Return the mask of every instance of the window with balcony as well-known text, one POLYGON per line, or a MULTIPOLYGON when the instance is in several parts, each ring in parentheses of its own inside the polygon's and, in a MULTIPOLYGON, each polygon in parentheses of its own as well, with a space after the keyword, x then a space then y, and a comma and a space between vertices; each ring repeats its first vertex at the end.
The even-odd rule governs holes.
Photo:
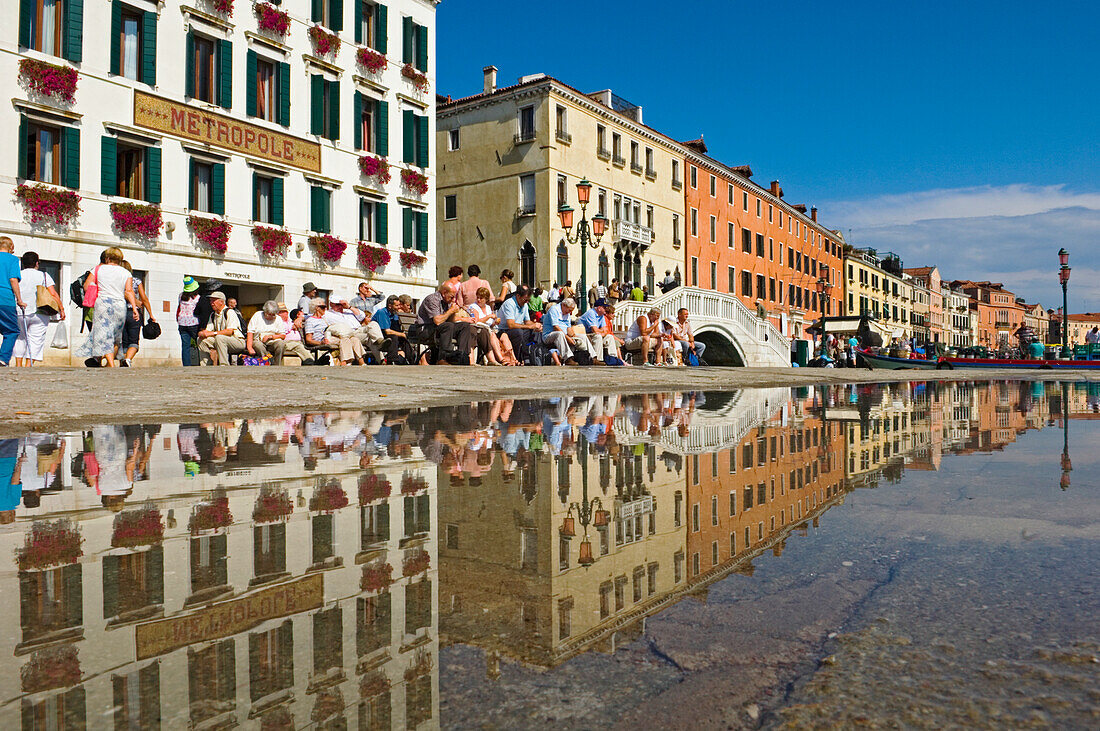
POLYGON ((608 159, 611 157, 611 153, 607 146, 607 128, 603 125, 597 125, 597 156, 602 159, 608 159))
POLYGON ((672 166, 671 175, 673 188, 678 190, 682 188, 682 181, 680 175, 680 162, 677 160, 672 160, 672 166))
POLYGON ((536 191, 535 176, 532 174, 519 176, 519 192, 520 198, 518 215, 534 215, 536 212, 536 191))
POLYGON ((567 144, 571 143, 571 136, 568 131, 567 108, 557 104, 555 111, 555 131, 556 139, 560 142, 567 144))
POLYGON ((623 158, 622 147, 622 139, 620 134, 616 133, 612 133, 612 161, 614 165, 621 167, 625 165, 625 159, 623 158))
POLYGON ((645 152, 645 176, 650 179, 655 179, 657 175, 654 165, 654 152, 653 148, 646 147, 645 152))
POLYGON ((535 110, 533 106, 528 106, 520 109, 518 113, 518 131, 515 137, 516 144, 522 144, 534 141, 535 137, 535 110))
POLYGON ((639 142, 631 141, 630 146, 630 165, 632 172, 638 174, 642 173, 643 169, 640 160, 640 147, 639 142))

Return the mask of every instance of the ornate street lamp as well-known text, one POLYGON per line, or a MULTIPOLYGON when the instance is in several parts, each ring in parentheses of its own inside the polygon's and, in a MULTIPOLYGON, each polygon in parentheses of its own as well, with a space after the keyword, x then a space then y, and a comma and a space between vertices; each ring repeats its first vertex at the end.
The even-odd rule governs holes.
POLYGON ((821 312, 821 351, 824 356, 825 340, 826 336, 825 327, 825 322, 828 300, 833 284, 823 277, 817 280, 817 290, 820 296, 821 312))
POLYGON ((570 244, 581 244, 581 271, 578 289, 578 306, 582 314, 587 308, 586 249, 590 247, 597 248, 607 228, 608 219, 599 212, 589 221, 586 215, 586 208, 589 203, 592 185, 587 179, 583 179, 576 185, 579 205, 581 209, 581 218, 577 225, 575 235, 572 231, 574 223, 574 209, 564 202, 559 208, 559 214, 566 238, 570 244))
POLYGON ((1063 292, 1063 311, 1061 323, 1062 333, 1062 347, 1061 358, 1066 359, 1071 357, 1068 338, 1068 322, 1069 318, 1068 305, 1068 297, 1067 290, 1071 269, 1068 264, 1069 257, 1069 253, 1065 248, 1061 248, 1058 253, 1060 265, 1059 275, 1059 279, 1063 292))
POLYGON ((1069 407, 1067 393, 1067 383, 1060 383, 1061 389, 1061 403, 1063 434, 1064 438, 1063 451, 1060 462, 1062 473, 1060 480, 1060 486, 1063 491, 1070 487, 1070 473, 1073 469, 1069 453, 1068 431, 1069 415, 1069 407))

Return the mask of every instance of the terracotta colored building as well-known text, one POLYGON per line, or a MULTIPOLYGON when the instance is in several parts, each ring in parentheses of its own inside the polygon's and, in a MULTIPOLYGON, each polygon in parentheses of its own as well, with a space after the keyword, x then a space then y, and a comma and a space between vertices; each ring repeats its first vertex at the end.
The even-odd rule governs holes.
POLYGON ((1017 300, 1015 294, 1005 289, 1002 284, 985 281, 955 280, 951 285, 959 288, 969 296, 978 313, 977 332, 979 346, 995 347, 1003 343, 1011 342, 1017 329, 1024 324, 1024 308, 1017 300))
POLYGON ((928 337, 929 341, 934 342, 946 341, 945 312, 947 305, 944 300, 944 294, 941 290, 941 276, 936 266, 903 269, 904 273, 910 275, 914 281, 926 287, 930 294, 929 300, 928 337))
POLYGON ((683 144, 687 149, 685 192, 685 285, 737 295, 749 308, 761 304, 774 324, 786 335, 806 337, 801 326, 820 317, 823 307, 828 314, 840 314, 840 302, 843 296, 841 277, 842 236, 817 222, 817 210, 787 203, 777 180, 765 188, 753 182, 750 166, 731 167, 709 157, 702 139, 683 144), (834 284, 826 302, 819 299, 817 280, 825 279, 834 284))

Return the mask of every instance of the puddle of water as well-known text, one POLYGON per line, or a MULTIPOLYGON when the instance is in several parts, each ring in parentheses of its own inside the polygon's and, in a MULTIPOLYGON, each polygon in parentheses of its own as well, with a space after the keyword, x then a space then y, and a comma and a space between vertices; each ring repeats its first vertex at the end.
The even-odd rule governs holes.
POLYGON ((943 725, 995 726, 1028 724, 1095 727, 1100 711, 1096 609, 1100 562, 1096 471, 1100 393, 1096 384, 918 383, 498 402, 423 411, 309 413, 220 423, 111 426, 0 442, 0 602, 6 604, 0 639, 0 717, 8 727, 168 727, 353 728, 670 726, 943 725))

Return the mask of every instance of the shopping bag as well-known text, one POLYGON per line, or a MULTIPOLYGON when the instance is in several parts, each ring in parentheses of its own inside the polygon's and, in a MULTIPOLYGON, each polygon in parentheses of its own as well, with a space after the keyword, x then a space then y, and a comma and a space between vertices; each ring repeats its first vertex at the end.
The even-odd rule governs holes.
POLYGON ((64 321, 57 324, 55 331, 55 334, 51 343, 51 348, 62 349, 67 349, 69 345, 67 333, 67 327, 64 321))

